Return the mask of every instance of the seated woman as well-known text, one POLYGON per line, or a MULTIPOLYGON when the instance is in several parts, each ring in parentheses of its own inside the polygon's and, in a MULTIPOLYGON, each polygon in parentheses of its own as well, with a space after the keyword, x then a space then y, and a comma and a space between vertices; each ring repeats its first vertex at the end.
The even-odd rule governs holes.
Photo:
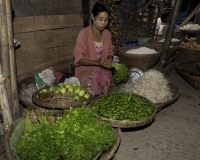
POLYGON ((81 86, 85 88, 93 95, 98 95, 107 93, 110 86, 113 85, 112 77, 112 73, 110 69, 113 55, 113 48, 111 38, 111 34, 106 28, 108 21, 108 9, 103 5, 97 2, 92 9, 92 18, 93 24, 81 30, 78 36, 73 54, 74 58, 75 72, 75 76, 80 80, 81 86))
POLYGON ((161 15, 161 24, 158 32, 158 36, 161 38, 165 38, 169 25, 170 21, 171 23, 172 9, 168 8, 167 8, 165 9, 164 9, 161 15))

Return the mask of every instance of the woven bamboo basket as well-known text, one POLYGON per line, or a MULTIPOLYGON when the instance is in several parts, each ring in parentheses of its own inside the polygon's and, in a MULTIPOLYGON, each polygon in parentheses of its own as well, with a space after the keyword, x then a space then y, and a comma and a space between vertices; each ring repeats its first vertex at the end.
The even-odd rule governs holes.
POLYGON ((155 104, 156 112, 158 112, 164 108, 170 105, 179 99, 180 96, 179 89, 177 86, 171 83, 169 83, 170 90, 173 95, 172 99, 169 100, 169 101, 161 103, 157 103, 155 104))
MULTIPOLYGON (((110 119, 97 115, 97 117, 103 120, 105 120, 109 122, 111 126, 115 127, 124 128, 134 128, 144 126, 152 122, 153 122, 154 118, 155 120, 156 114, 156 109, 154 104, 154 112, 151 116, 146 119, 139 121, 126 121, 114 120, 110 119)), ((96 97, 96 98, 92 100, 88 107, 90 108, 90 104, 93 103, 91 102, 97 100, 100 96, 96 97)), ((147 100, 148 101, 147 99, 138 95, 138 97, 140 97, 147 100)), ((116 94, 114 93, 107 93, 110 94, 116 94)))
POLYGON ((120 61, 125 64, 128 68, 135 67, 140 69, 144 71, 146 71, 150 68, 156 64, 159 59, 161 51, 162 50, 158 47, 154 46, 150 46, 146 45, 148 43, 146 43, 139 46, 131 47, 123 47, 120 49, 119 56, 120 61), (130 54, 126 53, 128 50, 133 49, 137 49, 141 47, 142 46, 146 47, 152 49, 153 49, 158 52, 157 53, 149 54, 144 54, 146 53, 140 54, 130 54))
POLYGON ((30 84, 34 83, 35 81, 33 76, 29 76, 31 77, 26 78, 18 83, 19 97, 20 102, 25 106, 31 108, 35 109, 39 107, 40 106, 38 106, 33 103, 28 102, 25 98, 21 96, 22 89, 24 86, 28 86, 30 84))
POLYGON ((180 57, 180 61, 200 61, 200 50, 197 50, 187 49, 179 46, 180 57))
MULTIPOLYGON (((11 147, 10 137, 11 137, 14 132, 16 127, 18 123, 22 122, 24 119, 25 121, 24 117, 22 117, 18 119, 11 124, 9 128, 7 134, 6 132, 5 141, 6 153, 9 160, 15 160, 19 160, 19 159, 17 158, 19 158, 21 159, 20 160, 24 160, 24 159, 20 157, 20 155, 17 155, 18 157, 16 157, 14 152, 11 147)), ((121 140, 121 129, 119 128, 113 128, 113 133, 116 138, 116 143, 109 151, 102 153, 103 152, 98 153, 94 159, 92 160, 99 160, 101 157, 101 160, 109 160, 113 157, 117 150, 120 144, 121 140)), ((21 131, 18 136, 19 136, 18 138, 20 138, 21 133, 24 131, 22 129, 21 131)), ((15 144, 14 144, 15 146, 17 145, 15 144)), ((60 160, 62 160, 61 158, 60 160)))
POLYGON ((154 118, 155 120, 156 113, 156 109, 152 116, 144 120, 138 121, 128 121, 128 122, 116 120, 108 119, 97 115, 97 117, 103 120, 110 121, 108 122, 112 125, 111 126, 115 127, 124 128, 134 128, 144 126, 152 122, 153 122, 154 118))
MULTIPOLYGON (((179 45, 181 42, 182 41, 178 42, 180 41, 176 42, 172 42, 167 53, 167 55, 166 59, 170 58, 171 57, 175 54, 179 47, 179 45)), ((155 43, 153 44, 157 43, 158 46, 162 48, 163 48, 163 46, 164 42, 159 42, 159 40, 151 40, 151 43, 155 43)))
POLYGON ((197 62, 195 61, 181 61, 176 64, 176 71, 191 85, 194 89, 199 90, 200 90, 200 73, 197 69, 196 66, 197 62))
POLYGON ((58 102, 54 102, 41 100, 37 98, 37 94, 39 93, 39 89, 38 91, 34 92, 32 96, 32 98, 33 102, 39 106, 46 108, 55 109, 69 109, 71 107, 79 107, 83 105, 84 103, 88 104, 93 98, 93 97, 92 95, 89 99, 76 101, 70 102, 66 102, 68 103, 60 101, 58 104, 58 102))

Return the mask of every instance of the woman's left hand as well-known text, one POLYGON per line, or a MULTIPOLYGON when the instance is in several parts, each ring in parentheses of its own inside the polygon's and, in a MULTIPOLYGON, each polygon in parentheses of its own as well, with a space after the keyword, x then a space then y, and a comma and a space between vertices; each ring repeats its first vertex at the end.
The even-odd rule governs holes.
POLYGON ((107 68, 110 68, 111 67, 111 63, 110 60, 106 59, 101 59, 100 62, 101 65, 107 68))

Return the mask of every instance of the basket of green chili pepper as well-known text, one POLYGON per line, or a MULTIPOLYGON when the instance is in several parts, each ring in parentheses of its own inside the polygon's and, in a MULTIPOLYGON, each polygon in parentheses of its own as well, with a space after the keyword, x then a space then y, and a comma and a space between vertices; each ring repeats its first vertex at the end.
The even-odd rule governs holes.
POLYGON ((153 121, 156 115, 156 110, 154 104, 152 103, 148 100, 140 96, 130 93, 116 92, 118 93, 111 93, 104 95, 102 95, 92 100, 89 106, 92 111, 96 113, 97 116, 101 119, 106 120, 110 122, 111 126, 115 127, 126 128, 131 128, 143 126, 153 121))

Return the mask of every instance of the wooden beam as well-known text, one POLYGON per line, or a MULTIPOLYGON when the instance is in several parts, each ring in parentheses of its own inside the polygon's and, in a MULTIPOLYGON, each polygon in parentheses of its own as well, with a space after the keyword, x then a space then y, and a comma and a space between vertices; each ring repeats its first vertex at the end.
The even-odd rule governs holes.
POLYGON ((176 34, 180 27, 181 27, 187 23, 188 23, 188 22, 196 13, 200 8, 200 2, 197 6, 190 14, 181 24, 176 30, 174 33, 174 36, 176 34))
POLYGON ((45 15, 54 15, 69 14, 80 13, 82 10, 82 0, 12 0, 12 5, 15 12, 15 16, 18 17, 32 16, 45 15))
POLYGON ((70 70, 70 66, 69 65, 73 60, 73 56, 69 56, 59 59, 54 60, 44 63, 43 63, 39 65, 28 67, 25 69, 19 70, 18 73, 19 71, 18 76, 19 74, 18 80, 20 81, 26 78, 34 75, 39 72, 41 72, 41 71, 50 67, 53 67, 55 71, 61 71, 61 72, 63 71, 70 70))
POLYGON ((14 27, 14 33, 18 33, 36 31, 53 29, 57 29, 71 27, 83 26, 83 20, 81 15, 79 14, 67 14, 65 15, 52 15, 42 16, 16 17, 13 23, 14 27))
POLYGON ((60 44, 62 44, 68 42, 76 41, 77 36, 80 31, 83 27, 82 26, 80 27, 74 27, 58 29, 53 30, 35 31, 31 32, 14 34, 15 38, 20 41, 21 46, 16 50, 17 53, 20 52, 38 49, 41 48, 45 48, 50 46, 54 46, 60 44))

